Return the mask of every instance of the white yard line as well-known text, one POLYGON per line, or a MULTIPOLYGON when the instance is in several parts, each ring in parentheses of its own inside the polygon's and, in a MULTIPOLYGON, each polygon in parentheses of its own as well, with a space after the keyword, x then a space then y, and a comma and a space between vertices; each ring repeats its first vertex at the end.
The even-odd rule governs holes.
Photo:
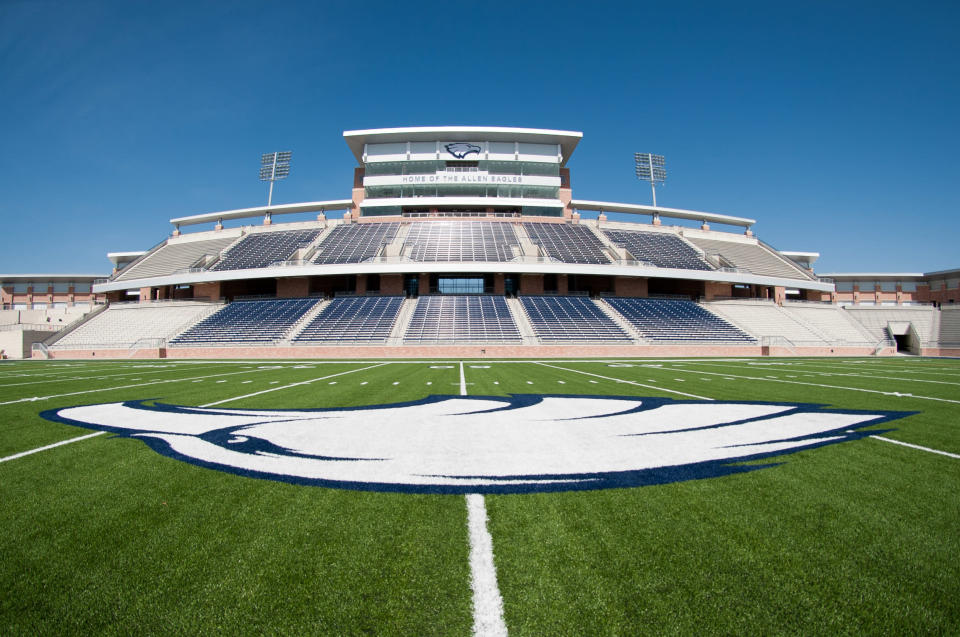
POLYGON ((199 407, 209 407, 268 393, 294 387, 307 385, 316 382, 356 372, 363 371, 388 364, 389 363, 380 363, 363 368, 354 369, 326 376, 272 388, 230 398, 201 405, 199 407))
MULTIPOLYGON (((466 498, 470 552, 471 587, 473 594, 473 635, 480 637, 500 637, 508 634, 503 615, 503 602, 498 586, 493 553, 492 538, 487 527, 488 518, 483 494, 466 494, 466 498)), ((467 396, 467 391, 463 364, 461 360, 460 365, 460 396, 467 396)))
MULTIPOLYGON (((94 433, 81 436, 12 455, 4 458, 0 458, 0 462, 12 460, 39 452, 104 434, 106 431, 99 431, 94 433)), ((231 401, 249 397, 273 391, 306 384, 324 379, 323 377, 311 380, 278 387, 267 390, 202 405, 199 407, 207 407, 231 401)), ((329 376, 324 378, 329 378, 357 371, 361 371, 382 365, 387 363, 383 363, 360 369, 350 370, 329 376)), ((240 372, 231 372, 227 374, 245 373, 256 371, 273 371, 271 370, 260 370, 253 369, 240 372)), ((90 390, 93 391, 107 391, 105 390, 90 390)), ((71 394, 64 394, 60 396, 73 395, 71 394)), ((151 384, 157 383, 144 383, 144 385, 151 384)), ((45 398, 52 398, 57 396, 51 396, 45 398)), ((179 379, 182 380, 192 380, 190 379, 179 379)), ((171 381, 160 381, 163 382, 173 382, 171 381)))
POLYGON ((487 527, 487 512, 485 506, 484 495, 469 493, 466 497, 470 551, 471 586, 473 593, 473 635, 480 637, 496 637, 508 635, 503 615, 503 602, 498 586, 493 556, 492 538, 487 527))
POLYGON ((93 433, 69 439, 55 443, 30 450, 11 455, 0 459, 0 463, 16 459, 42 451, 54 448, 75 442, 81 441, 87 439, 107 433, 104 431, 98 431, 93 433))
POLYGON ((956 400, 936 397, 924 396, 908 393, 893 392, 853 387, 839 386, 801 381, 781 379, 765 377, 756 377, 725 373, 705 371, 701 369, 688 370, 681 368, 672 367, 670 371, 677 372, 695 374, 702 374, 720 376, 727 378, 736 378, 755 381, 772 382, 819 387, 878 394, 892 396, 913 398, 958 404, 960 404, 960 400, 956 400))
MULTIPOLYGON (((621 383, 633 385, 646 388, 675 394, 702 400, 715 400, 710 398, 660 387, 612 377, 605 376, 579 370, 560 367, 537 361, 533 362, 539 365, 564 371, 576 373, 621 383)), ((674 370, 678 372, 683 370, 674 370)))
MULTIPOLYGON (((895 381, 926 383, 954 385, 960 385, 960 382, 943 381, 924 379, 882 376, 860 373, 854 373, 850 371, 843 372, 833 371, 820 371, 813 369, 806 369, 803 371, 822 376, 847 376, 868 379, 897 380, 895 381)), ((706 361, 693 364, 708 365, 727 368, 732 367, 739 369, 743 369, 741 367, 720 363, 714 363, 706 361)), ((849 370, 849 367, 843 368, 849 370)))
MULTIPOLYGON (((183 370, 169 369, 161 369, 163 370, 141 371, 131 372, 120 374, 99 375, 91 376, 80 376, 64 377, 48 378, 44 380, 40 380, 16 383, 0 384, 0 388, 38 384, 75 381, 85 381, 98 380, 138 375, 143 375, 163 373, 169 373, 183 370)), ((140 379, 130 379, 134 381, 140 379)))
POLYGON ((182 382, 230 375, 250 373, 261 371, 269 371, 271 370, 253 369, 234 372, 228 372, 203 376, 172 379, 156 380, 147 382, 114 387, 94 389, 39 397, 24 398, 10 401, 0 402, 0 406, 4 405, 27 402, 33 402, 63 397, 123 389, 177 382, 182 382))
POLYGON ((942 455, 956 459, 960 459, 960 455, 944 451, 904 442, 877 435, 869 437, 879 440, 907 447, 932 453, 942 455))

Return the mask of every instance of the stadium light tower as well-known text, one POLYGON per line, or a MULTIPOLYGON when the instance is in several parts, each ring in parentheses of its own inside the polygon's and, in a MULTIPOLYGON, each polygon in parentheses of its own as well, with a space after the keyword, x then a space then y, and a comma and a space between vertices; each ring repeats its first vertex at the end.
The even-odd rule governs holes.
POLYGON ((653 206, 657 207, 655 186, 658 183, 664 184, 666 177, 664 156, 647 153, 635 153, 636 174, 638 179, 650 182, 652 191, 653 201, 653 206))
POLYGON ((292 151, 278 151, 280 152, 267 153, 263 154, 261 159, 260 180, 270 182, 267 207, 271 207, 273 189, 275 181, 286 178, 289 174, 292 151))

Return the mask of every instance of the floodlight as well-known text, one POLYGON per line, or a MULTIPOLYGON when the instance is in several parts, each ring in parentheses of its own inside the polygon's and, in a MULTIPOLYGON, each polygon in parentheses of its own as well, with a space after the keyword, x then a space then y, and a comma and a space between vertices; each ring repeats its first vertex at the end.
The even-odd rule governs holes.
POLYGON ((666 178, 665 163, 664 156, 647 153, 635 153, 635 170, 637 177, 641 180, 650 182, 653 196, 653 206, 656 207, 656 194, 655 187, 657 183, 665 183, 666 178))
POLYGON ((270 207, 272 203, 272 194, 274 182, 277 180, 286 178, 289 174, 292 151, 279 151, 271 153, 264 153, 261 157, 261 165, 259 177, 261 181, 269 181, 270 183, 267 206, 270 207))

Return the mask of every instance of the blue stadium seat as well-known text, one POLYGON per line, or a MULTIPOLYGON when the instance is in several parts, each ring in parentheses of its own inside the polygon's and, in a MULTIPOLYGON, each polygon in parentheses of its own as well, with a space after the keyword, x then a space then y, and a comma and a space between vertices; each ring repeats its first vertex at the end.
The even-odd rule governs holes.
POLYGON ((264 268, 275 262, 287 260, 297 250, 310 244, 319 234, 321 230, 302 230, 296 231, 261 232, 249 234, 226 252, 220 260, 210 269, 216 271, 264 268))
POLYGON ((171 346, 211 346, 252 343, 262 344, 282 340, 291 327, 320 300, 316 298, 297 298, 248 301, 238 301, 231 303, 192 327, 170 341, 171 346))
POLYGON ((341 225, 334 228, 328 236, 323 239, 318 247, 319 252, 311 261, 316 264, 357 263, 379 255, 384 245, 389 244, 396 236, 401 224, 394 222, 386 223, 361 223, 341 225))
POLYGON ((745 343, 754 343, 754 339, 736 327, 692 301, 670 299, 611 297, 604 300, 650 341, 699 341, 745 343))
POLYGON ((294 339, 294 343, 383 343, 389 337, 404 300, 401 296, 360 296, 335 298, 315 317, 306 326, 294 339))
POLYGON ((526 222, 522 225, 533 243, 538 244, 546 255, 567 263, 602 264, 611 263, 604 250, 602 241, 587 227, 563 223, 544 223, 526 222))
POLYGON ((571 341, 597 341, 632 342, 630 336, 606 314, 589 298, 577 296, 522 296, 520 300, 532 326, 543 342, 571 341))
POLYGON ((485 341, 508 342, 521 342, 520 334, 504 298, 499 296, 433 295, 420 297, 405 336, 405 342, 443 341, 458 342, 480 342, 485 341))
POLYGON ((603 230, 604 234, 614 243, 625 248, 636 260, 647 261, 658 267, 698 270, 713 270, 711 266, 703 260, 699 253, 679 237, 674 235, 660 232, 648 232, 621 230, 603 230))

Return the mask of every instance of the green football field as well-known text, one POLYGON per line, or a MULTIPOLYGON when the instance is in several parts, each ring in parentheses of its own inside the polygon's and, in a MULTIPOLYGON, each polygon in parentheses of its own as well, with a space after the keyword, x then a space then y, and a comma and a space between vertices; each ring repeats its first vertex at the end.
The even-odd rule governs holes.
POLYGON ((366 361, 29 361, 0 363, 0 635, 181 634, 464 635, 505 630, 513 635, 761 634, 959 634, 960 626, 960 360, 897 357, 881 359, 759 359, 366 361), (481 518, 468 516, 468 504, 481 507, 481 518), (464 405, 487 406, 463 417, 464 405), (491 549, 494 572, 483 567, 491 549))

